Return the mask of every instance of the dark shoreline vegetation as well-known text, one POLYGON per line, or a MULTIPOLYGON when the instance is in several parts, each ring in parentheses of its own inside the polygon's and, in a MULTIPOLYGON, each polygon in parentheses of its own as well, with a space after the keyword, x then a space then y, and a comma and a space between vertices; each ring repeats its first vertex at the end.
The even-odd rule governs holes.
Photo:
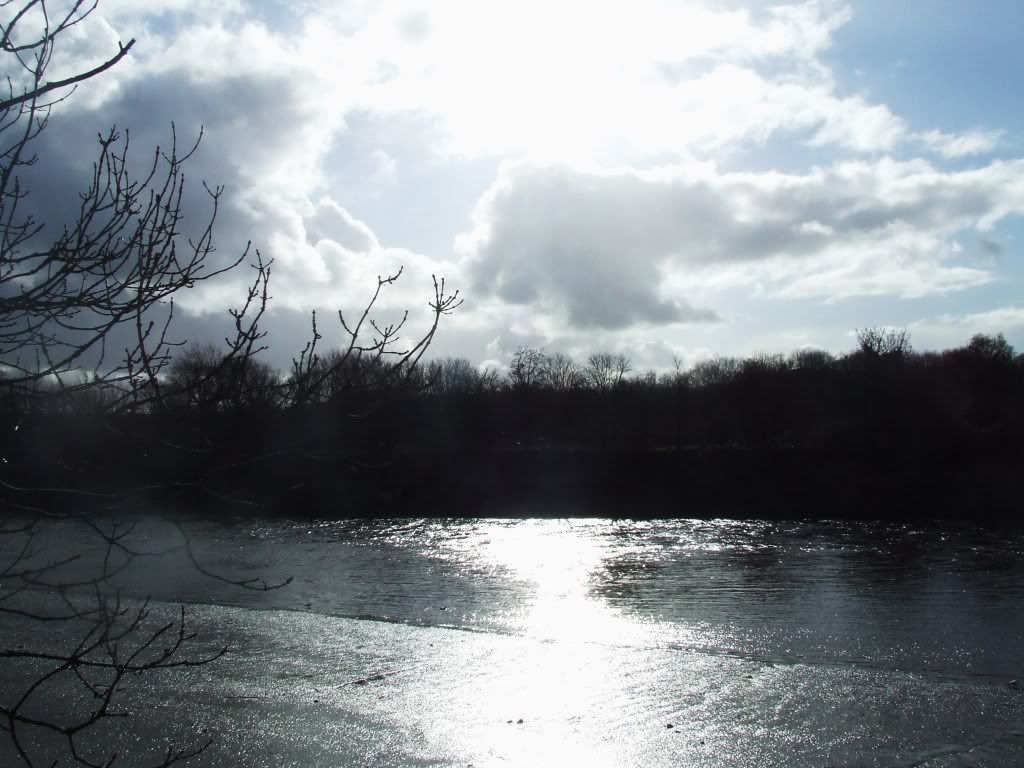
POLYGON ((965 346, 938 353, 912 351, 906 332, 873 329, 859 332, 857 349, 840 357, 816 350, 743 359, 717 358, 665 374, 633 373, 627 356, 594 354, 585 364, 537 349, 519 349, 506 376, 476 369, 465 359, 447 358, 396 371, 383 356, 327 354, 316 363, 331 372, 297 402, 295 376, 285 378, 254 357, 225 367, 222 352, 197 345, 179 352, 164 376, 166 409, 150 408, 111 417, 104 408, 102 387, 70 392, 39 386, 30 398, 9 392, 2 402, 8 474, 23 490, 5 489, 8 502, 48 509, 137 511, 147 508, 208 516, 263 515, 341 518, 425 516, 808 517, 890 520, 948 518, 1015 524, 1020 520, 1018 485, 1024 437, 1024 361, 1001 336, 976 335, 965 346))

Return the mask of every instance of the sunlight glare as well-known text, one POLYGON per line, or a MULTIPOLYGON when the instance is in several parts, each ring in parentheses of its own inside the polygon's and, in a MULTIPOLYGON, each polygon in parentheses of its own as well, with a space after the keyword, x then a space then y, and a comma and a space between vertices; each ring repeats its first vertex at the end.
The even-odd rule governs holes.
POLYGON ((449 151, 470 153, 513 152, 537 161, 586 162, 612 157, 627 144, 642 147, 650 133, 692 136, 697 113, 680 114, 665 67, 682 72, 717 51, 750 44, 750 20, 745 14, 710 10, 697 3, 669 3, 646 0, 643 14, 631 5, 597 4, 574 0, 554 4, 524 0, 514 4, 437 3, 430 8, 430 36, 404 48, 396 67, 402 73, 387 88, 395 100, 421 104, 442 118, 452 136, 449 151))
POLYGON ((510 570, 524 581, 533 584, 534 595, 521 618, 522 626, 528 635, 539 639, 584 642, 609 642, 624 635, 627 623, 604 600, 591 594, 590 581, 593 574, 602 567, 603 551, 598 539, 582 525, 560 520, 531 520, 514 524, 496 523, 486 533, 484 555, 491 564, 510 570))

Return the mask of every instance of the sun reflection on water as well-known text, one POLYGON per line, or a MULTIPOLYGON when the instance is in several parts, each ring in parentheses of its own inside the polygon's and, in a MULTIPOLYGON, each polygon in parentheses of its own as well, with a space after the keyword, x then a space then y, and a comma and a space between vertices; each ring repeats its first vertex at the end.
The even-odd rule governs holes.
MULTIPOLYGON (((641 727, 650 743, 643 748, 677 749, 693 740, 665 728, 676 703, 651 694, 649 687, 667 661, 657 650, 657 624, 626 612, 600 586, 615 576, 614 563, 637 558, 636 543, 615 534, 618 524, 610 521, 534 520, 479 522, 461 546, 463 554, 471 553, 475 568, 509 577, 520 585, 521 600, 511 608, 510 623, 526 642, 508 640, 508 654, 496 653, 487 660, 488 673, 477 676, 460 692, 473 706, 472 726, 463 725, 449 736, 472 765, 586 765, 600 768, 627 764, 637 757, 624 752, 636 749, 634 728, 641 727), (637 714, 650 707, 648 715, 637 714)), ((677 687, 699 685, 697 679, 679 670, 677 687)))
POLYGON ((606 541, 591 530, 592 524, 560 520, 531 520, 513 524, 494 522, 483 527, 479 554, 489 566, 505 569, 527 585, 532 596, 519 609, 516 622, 525 634, 541 640, 587 642, 627 642, 632 623, 592 588, 594 578, 603 570, 608 553, 606 541))

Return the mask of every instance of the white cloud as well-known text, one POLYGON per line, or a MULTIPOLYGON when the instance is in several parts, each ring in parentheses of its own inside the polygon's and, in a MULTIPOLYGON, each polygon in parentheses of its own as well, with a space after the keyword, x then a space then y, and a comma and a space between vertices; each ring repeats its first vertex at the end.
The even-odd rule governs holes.
POLYGON ((994 334, 999 333, 1019 333, 1024 330, 1024 306, 1011 305, 979 312, 958 314, 945 314, 935 317, 916 321, 909 326, 916 344, 919 348, 933 349, 948 348, 964 344, 976 333, 994 334))
POLYGON ((712 164, 692 164, 653 172, 580 170, 562 166, 508 165, 477 207, 474 229, 459 238, 459 247, 471 266, 475 291, 493 294, 506 302, 561 310, 571 325, 616 328, 639 322, 660 323, 712 319, 717 308, 693 309, 694 295, 739 286, 775 296, 834 299, 857 295, 894 295, 908 298, 959 291, 991 280, 988 271, 965 263, 952 237, 963 229, 987 230, 1007 214, 1024 212, 1024 161, 993 164, 973 171, 944 172, 922 161, 904 162, 884 159, 842 163, 802 174, 718 172, 712 164))
POLYGON ((819 94, 818 100, 809 107, 819 113, 812 115, 812 121, 822 123, 810 142, 815 145, 836 145, 859 152, 883 152, 890 151, 906 138, 908 133, 905 121, 893 114, 885 105, 873 104, 858 96, 842 99, 832 97, 827 94, 819 94))
POLYGON ((644 0, 627 5, 531 0, 481 5, 449 0, 327 4, 296 12, 286 26, 260 3, 165 0, 145 4, 107 0, 89 24, 75 30, 90 50, 68 49, 65 66, 92 64, 120 38, 140 38, 130 59, 86 88, 92 107, 115 97, 127 82, 172 74, 196 85, 258 79, 275 82, 293 111, 285 111, 272 99, 250 106, 276 115, 282 130, 291 128, 297 158, 314 168, 352 109, 385 115, 420 114, 435 120, 445 143, 436 149, 461 154, 510 154, 535 160, 625 162, 670 156, 683 158, 763 141, 779 133, 802 135, 808 143, 876 154, 913 142, 948 157, 985 152, 996 135, 980 130, 961 135, 934 130, 916 134, 891 109, 860 94, 843 95, 820 56, 853 13, 846 2, 810 0, 757 11, 721 9, 694 1, 644 0))
POLYGON ((947 158, 955 158, 973 155, 989 153, 996 148, 1002 135, 1001 131, 990 131, 976 130, 961 134, 952 134, 937 130, 931 130, 918 134, 918 138, 925 146, 947 158))
MULTIPOLYGON (((131 65, 106 78, 108 96, 120 81, 178 70, 195 83, 257 75, 278 78, 316 103, 318 118, 340 129, 346 110, 361 109, 381 114, 418 113, 436 118, 447 143, 437 149, 460 154, 511 154, 541 160, 613 160, 714 151, 736 141, 763 141, 779 131, 805 131, 809 141, 865 152, 887 151, 911 137, 907 125, 884 105, 838 93, 830 72, 818 57, 831 46, 833 36, 852 16, 846 3, 815 0, 761 10, 725 10, 694 1, 643 0, 627 5, 567 1, 554 4, 533 0, 482 5, 445 0, 429 3, 408 0, 386 4, 343 3, 312 8, 283 33, 256 13, 260 4, 235 2, 219 8, 166 0, 151 10, 162 13, 159 25, 132 4, 112 4, 102 22, 141 37, 131 65)), ((951 135, 921 141, 962 153, 978 139, 951 135)))
POLYGON ((371 20, 360 35, 386 65, 389 74, 368 95, 367 108, 379 110, 420 110, 437 115, 449 134, 448 152, 511 154, 542 160, 621 159, 712 150, 735 141, 761 141, 781 130, 810 130, 818 143, 835 143, 866 152, 889 149, 906 134, 906 126, 885 108, 858 97, 838 97, 828 72, 814 59, 851 14, 844 4, 813 2, 763 12, 712 10, 700 3, 646 2, 627 6, 586 3, 522 3, 481 6, 441 3, 430 6, 430 34, 415 47, 397 43, 388 18, 371 20), (758 67, 770 61, 774 75, 764 75, 758 67))
MULTIPOLYGON (((966 228, 985 234, 1004 217, 1024 212, 1022 162, 993 162, 974 170, 950 172, 922 160, 899 161, 887 155, 925 150, 939 160, 992 152, 1000 134, 980 129, 960 134, 921 129, 866 93, 845 93, 822 57, 853 12, 848 3, 811 0, 759 11, 727 10, 696 1, 463 3, 455 0, 305 4, 280 25, 288 4, 203 0, 104 0, 96 17, 70 40, 62 66, 93 64, 122 39, 139 38, 132 57, 88 86, 63 108, 76 122, 54 131, 53 189, 61 189, 91 155, 76 148, 112 121, 132 128, 136 147, 163 143, 171 119, 185 137, 206 126, 206 139, 192 176, 227 185, 218 240, 222 256, 236 253, 250 237, 275 263, 274 301, 290 309, 359 304, 380 275, 404 263, 408 272, 386 303, 393 309, 424 306, 432 271, 453 277, 473 298, 450 326, 465 339, 476 333, 540 340, 579 333, 620 333, 728 315, 722 292, 822 299, 868 294, 910 297, 954 292, 985 283, 993 276, 956 249, 955 235, 966 228), (473 229, 460 239, 462 260, 430 259, 402 237, 378 238, 360 210, 341 207, 324 165, 356 112, 387 119, 414 116, 428 127, 438 166, 453 156, 514 158, 479 203, 473 229), (825 165, 799 173, 722 173, 712 161, 781 138, 813 146, 825 165)), ((412 173, 404 155, 374 141, 365 151, 373 188, 361 200, 392 191, 401 156, 403 177, 412 173)), ((228 283, 195 293, 190 306, 206 311, 236 302, 238 285, 228 283)), ((443 205, 444 188, 423 206, 443 205)))
POLYGON ((383 149, 376 149, 371 152, 371 158, 373 165, 373 170, 369 179, 370 184, 378 187, 394 181, 398 170, 398 165, 396 159, 383 149))
POLYGON ((355 252, 369 252, 379 248, 379 244, 375 235, 365 223, 357 220, 346 210, 331 199, 322 199, 312 206, 312 212, 304 218, 307 242, 315 247, 321 242, 332 242, 347 250, 355 252))
POLYGON ((1008 306, 986 311, 961 315, 945 315, 940 318, 940 322, 950 323, 984 332, 997 332, 1007 330, 1015 330, 1024 328, 1024 307, 1016 306, 1008 306))

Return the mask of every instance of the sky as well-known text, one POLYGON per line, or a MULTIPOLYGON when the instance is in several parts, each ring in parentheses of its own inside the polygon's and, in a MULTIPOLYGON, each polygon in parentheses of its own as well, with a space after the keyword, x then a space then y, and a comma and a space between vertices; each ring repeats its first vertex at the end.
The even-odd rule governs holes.
MULTIPOLYGON (((384 320, 408 310, 413 333, 426 323, 434 273, 461 291, 465 303, 442 326, 431 352, 501 366, 521 344, 584 357, 594 351, 626 352, 637 369, 661 369, 714 354, 741 355, 816 346, 840 352, 854 346, 853 329, 870 326, 906 327, 919 350, 959 345, 976 332, 1000 332, 1024 348, 1024 103, 1017 97, 1024 64, 1024 5, 1017 0, 862 0, 783 3, 734 0, 386 1, 102 0, 96 12, 61 43, 51 75, 95 65, 132 37, 138 40, 129 57, 61 103, 38 145, 31 206, 55 230, 70 213, 91 169, 97 132, 114 124, 128 131, 140 167, 156 145, 204 131, 200 150, 187 169, 191 191, 203 181, 226 186, 216 233, 219 260, 238 254, 248 241, 273 260, 270 360, 283 367, 304 343, 310 309, 355 311, 370 297, 378 276, 405 267, 380 304, 384 320)), ((218 338, 250 275, 242 271, 180 297, 179 336, 218 338)), ((188 198, 188 222, 203 223, 207 204, 198 192, 188 198)), ((342 343, 341 328, 321 320, 325 345, 342 343)))

